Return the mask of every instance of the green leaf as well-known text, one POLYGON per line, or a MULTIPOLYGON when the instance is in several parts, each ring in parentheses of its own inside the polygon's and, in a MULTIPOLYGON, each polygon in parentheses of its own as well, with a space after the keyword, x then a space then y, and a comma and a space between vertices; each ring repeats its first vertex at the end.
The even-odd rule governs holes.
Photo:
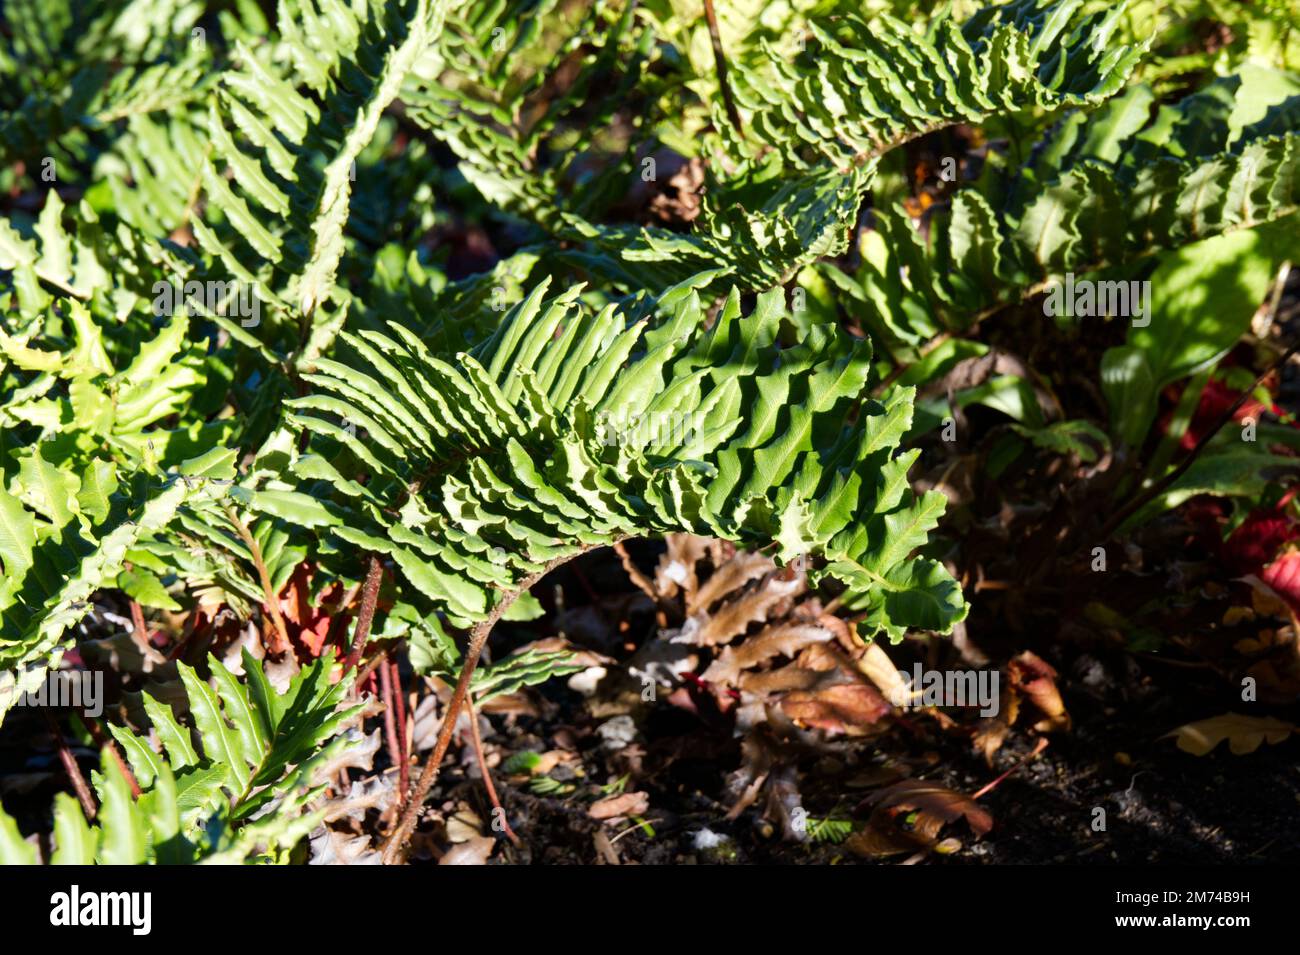
POLYGON ((54 834, 55 847, 50 861, 54 865, 93 865, 97 855, 97 834, 88 824, 77 800, 67 793, 57 793, 55 797, 54 834))
POLYGON ((1122 442, 1132 447, 1140 446, 1156 416, 1158 392, 1153 373, 1142 350, 1131 346, 1122 346, 1109 349, 1103 354, 1101 364, 1101 387, 1110 409, 1112 433, 1122 442))
POLYGON ((1148 363, 1157 389, 1215 363, 1249 328, 1250 320, 1276 275, 1280 261, 1300 257, 1300 230, 1291 218, 1266 227, 1219 236, 1186 247, 1164 257, 1150 279, 1152 292, 1150 324, 1130 329, 1128 344, 1142 352, 1148 363))
POLYGON ((37 851, 35 846, 27 843, 22 837, 14 820, 0 806, 0 865, 34 865, 37 861, 37 851))

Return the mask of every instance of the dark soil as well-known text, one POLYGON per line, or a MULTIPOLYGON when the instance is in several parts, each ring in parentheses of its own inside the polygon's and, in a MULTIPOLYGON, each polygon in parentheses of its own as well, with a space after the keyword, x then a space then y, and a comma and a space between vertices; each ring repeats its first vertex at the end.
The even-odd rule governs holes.
MULTIPOLYGON (((1014 770, 978 801, 994 818, 993 830, 980 839, 960 820, 942 830, 962 843, 954 853, 919 857, 932 864, 1188 864, 1300 862, 1300 739, 1295 737, 1241 756, 1230 753, 1225 743, 1204 757, 1182 752, 1166 734, 1183 724, 1237 709, 1295 721, 1294 708, 1234 703, 1221 681, 1171 654, 1134 655, 1118 649, 1102 652, 1059 645, 1036 648, 1061 674, 1058 681, 1073 727, 1049 734, 1045 751, 1031 755, 1039 734, 1018 724, 989 766, 970 744, 974 721, 949 710, 962 723, 945 729, 922 713, 872 739, 824 740, 835 752, 792 752, 793 783, 812 816, 867 822, 870 793, 891 773, 926 780, 970 796, 1009 770, 1014 770), (1098 808, 1105 811, 1105 831, 1094 830, 1098 808)), ((869 862, 837 843, 784 839, 762 797, 732 822, 725 818, 734 798, 727 777, 742 764, 741 746, 725 717, 701 715, 661 702, 637 725, 637 738, 628 749, 609 751, 582 697, 553 680, 538 717, 493 717, 487 747, 503 754, 571 747, 581 758, 552 774, 572 791, 539 796, 522 777, 493 776, 522 847, 501 843, 493 861, 527 863, 591 863, 611 860, 597 845, 597 832, 614 842, 613 851, 622 864, 869 862), (587 809, 605 784, 631 772, 625 789, 648 793, 652 838, 630 820, 611 825, 588 818, 587 809), (703 830, 729 837, 719 847, 701 847, 698 834, 703 830)), ((590 587, 603 603, 616 604, 626 589, 617 561, 593 553, 579 563, 577 576, 560 571, 535 591, 549 600, 557 583, 572 615, 590 587)), ((431 804, 449 811, 464 800, 485 820, 491 811, 468 746, 456 767, 447 767, 431 804)), ((907 857, 899 855, 879 860, 894 864, 907 857)), ((538 635, 516 632, 520 642, 538 635)))

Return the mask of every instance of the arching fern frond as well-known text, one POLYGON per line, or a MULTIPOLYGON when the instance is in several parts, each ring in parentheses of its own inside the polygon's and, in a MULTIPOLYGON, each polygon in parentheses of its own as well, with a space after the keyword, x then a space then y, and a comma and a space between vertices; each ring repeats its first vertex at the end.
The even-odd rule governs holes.
POLYGON ((736 94, 747 137, 739 139, 715 103, 715 123, 728 139, 730 155, 752 156, 763 150, 778 150, 791 168, 827 163, 841 171, 863 165, 905 141, 957 122, 977 123, 990 116, 1036 108, 1050 110, 1098 103, 1121 89, 1143 49, 1109 42, 1123 3, 1101 16, 1078 17, 1084 0, 1016 0, 1010 4, 988 6, 961 24, 945 17, 932 21, 925 37, 917 36, 907 25, 885 14, 868 21, 854 15, 810 23, 813 35, 800 57, 770 47, 764 64, 734 70, 736 94))
POLYGON ((314 391, 290 402, 289 423, 309 436, 308 451, 289 466, 300 486, 230 491, 252 509, 325 531, 347 544, 391 556, 411 587, 466 629, 489 616, 502 597, 559 560, 626 537, 684 530, 770 548, 784 561, 807 555, 860 565, 852 585, 894 595, 872 623, 897 638, 910 625, 945 631, 965 613, 958 590, 942 570, 910 577, 900 571, 942 511, 942 496, 932 492, 914 503, 905 479, 916 452, 893 456, 911 418, 911 392, 903 389, 884 405, 864 398, 870 349, 829 326, 813 326, 806 341, 785 349, 775 343, 783 311, 780 291, 761 294, 751 315, 744 315, 734 291, 708 331, 698 296, 685 288, 661 301, 661 319, 630 324, 613 305, 594 314, 575 305, 578 288, 547 302, 544 284, 513 310, 491 338, 460 355, 437 355, 404 328, 343 336, 344 350, 305 377, 314 391))

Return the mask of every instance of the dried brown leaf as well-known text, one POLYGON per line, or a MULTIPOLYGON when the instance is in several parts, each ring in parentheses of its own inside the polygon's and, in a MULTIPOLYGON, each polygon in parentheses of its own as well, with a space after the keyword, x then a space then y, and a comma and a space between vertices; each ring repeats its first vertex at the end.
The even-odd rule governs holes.
POLYGON ((694 594, 688 597, 686 604, 687 614, 694 614, 711 606, 726 597, 742 589, 751 581, 756 580, 776 570, 775 563, 762 555, 749 552, 739 552, 731 559, 719 567, 714 572, 694 594))
POLYGON ((670 534, 664 539, 668 549, 661 557, 655 573, 654 587, 662 598, 671 598, 682 592, 688 605, 694 596, 698 586, 697 565, 707 552, 709 543, 708 539, 686 534, 670 534))
POLYGON ((812 691, 795 691, 788 694, 781 700, 781 707, 789 717, 799 723, 834 733, 844 733, 850 735, 863 735, 869 727, 890 712, 890 707, 876 689, 861 683, 844 683, 812 691))
POLYGON ((857 661, 857 667, 882 693, 887 700, 895 701, 903 699, 909 694, 909 684, 903 675, 895 666, 884 649, 873 642, 866 646, 857 661))
POLYGON ((876 803, 880 810, 917 811, 913 830, 931 841, 936 839, 943 825, 964 818, 978 837, 992 830, 993 817, 969 797, 933 783, 910 779, 905 779, 876 794, 871 801, 876 803))
POLYGON ((760 586, 721 606, 716 612, 706 615, 702 612, 689 618, 676 640, 696 646, 714 646, 727 642, 744 633, 750 625, 764 622, 784 603, 803 590, 805 584, 801 576, 788 581, 770 578, 760 586))
POLYGON ((822 684, 826 679, 826 674, 794 664, 773 670, 741 674, 737 687, 743 691, 763 696, 795 690, 811 690, 822 684))
POLYGON ((1254 752, 1265 742, 1276 744, 1282 742, 1298 729, 1294 724, 1271 717, 1249 716, 1233 713, 1226 713, 1220 716, 1185 724, 1166 734, 1162 738, 1176 737, 1178 748, 1193 755, 1205 756, 1226 739, 1229 743, 1230 751, 1237 756, 1254 752))
POLYGON ((1047 718, 1033 725, 1035 729, 1045 732, 1060 729, 1070 729, 1071 722, 1055 682, 1057 674, 1052 667, 1032 652, 1025 651, 1007 663, 1007 673, 1010 686, 1028 698, 1047 718))
POLYGON ((605 797, 589 806, 588 814, 592 819, 605 820, 629 816, 643 816, 649 810, 649 798, 647 793, 636 791, 605 797))
POLYGON ((752 669, 765 662, 778 656, 794 658, 799 651, 808 645, 827 641, 832 638, 832 632, 818 625, 787 622, 768 627, 734 647, 726 647, 704 673, 702 679, 735 687, 742 671, 752 669))
POLYGON ((382 865, 381 853, 373 846, 370 836, 365 835, 356 835, 323 827, 311 836, 309 865, 382 865))

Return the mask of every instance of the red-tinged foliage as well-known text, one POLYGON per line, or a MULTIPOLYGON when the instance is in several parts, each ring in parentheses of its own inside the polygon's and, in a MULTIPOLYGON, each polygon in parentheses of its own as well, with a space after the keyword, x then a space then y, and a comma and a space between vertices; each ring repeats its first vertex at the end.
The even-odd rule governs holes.
POLYGON ((1270 563, 1286 544, 1300 536, 1300 528, 1291 516, 1272 508, 1253 511, 1240 526, 1234 530, 1222 544, 1220 554, 1224 562, 1234 574, 1254 573, 1270 563))
POLYGON ((1271 588, 1296 612, 1300 612, 1300 552, 1291 551, 1283 555, 1263 569, 1259 575, 1261 580, 1271 588))
POLYGON ((296 568, 280 598, 281 609, 292 641, 299 656, 315 659, 323 653, 327 642, 332 618, 325 607, 336 598, 339 586, 334 582, 319 595, 317 604, 313 605, 311 598, 311 584, 312 572, 309 565, 305 563, 296 568))
MULTIPOLYGON (((1241 396, 1241 392, 1229 387, 1219 380, 1211 378, 1206 384, 1192 419, 1180 440, 1180 446, 1185 450, 1191 451, 1241 396)), ((1250 396, 1233 415, 1234 420, 1241 421, 1249 417, 1257 420, 1262 411, 1267 410, 1277 414, 1281 413, 1277 406, 1271 403, 1267 406, 1250 396)), ((1174 413, 1172 408, 1162 417, 1161 430, 1167 431, 1174 413)))

